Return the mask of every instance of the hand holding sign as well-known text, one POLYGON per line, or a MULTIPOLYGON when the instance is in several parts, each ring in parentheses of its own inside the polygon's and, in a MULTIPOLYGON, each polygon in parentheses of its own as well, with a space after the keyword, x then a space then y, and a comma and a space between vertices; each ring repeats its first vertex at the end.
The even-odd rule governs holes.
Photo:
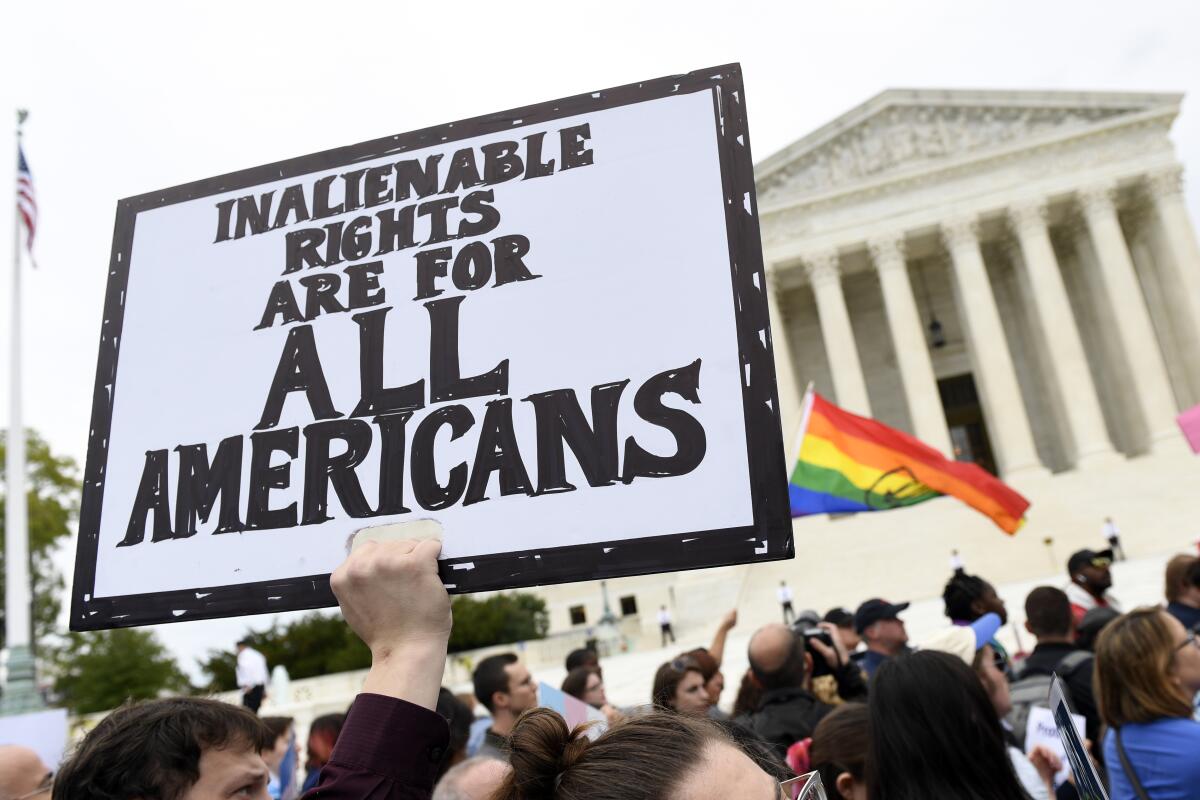
POLYGON ((331 575, 331 585, 347 622, 372 651, 372 666, 363 687, 363 691, 401 698, 430 709, 435 708, 443 672, 451 624, 450 600, 437 572, 437 558, 442 543, 432 539, 417 541, 400 539, 389 541, 370 541, 357 548, 331 575))

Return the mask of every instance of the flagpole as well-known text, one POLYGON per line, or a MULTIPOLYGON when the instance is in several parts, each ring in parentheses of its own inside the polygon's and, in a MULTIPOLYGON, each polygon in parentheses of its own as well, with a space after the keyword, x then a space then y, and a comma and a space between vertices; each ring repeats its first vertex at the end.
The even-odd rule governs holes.
MULTIPOLYGON (((0 705, 0 714, 11 714, 38 709, 45 706, 36 686, 35 662, 31 648, 31 603, 26 485, 26 443, 22 417, 21 366, 21 285, 20 250, 21 220, 19 207, 14 196, 14 222, 10 349, 10 416, 7 434, 6 466, 5 573, 5 631, 8 654, 6 679, 0 705)), ((16 135, 19 151, 26 111, 18 109, 16 135)))

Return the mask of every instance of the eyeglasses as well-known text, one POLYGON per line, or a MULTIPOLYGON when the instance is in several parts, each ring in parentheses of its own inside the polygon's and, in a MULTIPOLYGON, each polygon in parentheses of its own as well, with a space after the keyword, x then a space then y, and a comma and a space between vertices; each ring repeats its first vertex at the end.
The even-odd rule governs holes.
POLYGON ((52 789, 54 776, 54 772, 48 772, 43 779, 37 788, 23 795, 13 798, 13 800, 30 800, 40 795, 48 792, 52 789))
POLYGON ((684 672, 690 670, 699 670, 698 663, 692 657, 681 657, 673 660, 670 664, 671 669, 678 672, 684 672))
POLYGON ((1176 651, 1182 650, 1190 644, 1194 645, 1198 648, 1200 648, 1200 639, 1196 630, 1190 631, 1184 641, 1175 648, 1176 651))

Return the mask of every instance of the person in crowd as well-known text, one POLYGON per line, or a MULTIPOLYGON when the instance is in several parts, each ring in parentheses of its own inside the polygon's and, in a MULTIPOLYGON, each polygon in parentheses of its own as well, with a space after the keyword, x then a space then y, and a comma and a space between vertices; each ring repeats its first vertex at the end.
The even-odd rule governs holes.
POLYGON ((517 718, 526 711, 537 706, 537 685, 528 669, 519 660, 516 654, 510 652, 493 655, 480 661, 473 674, 474 695, 490 712, 492 720, 477 754, 489 757, 503 759, 507 757, 508 737, 517 718))
POLYGON ((719 663, 713 656, 710 650, 706 648, 697 648, 682 655, 692 659, 700 670, 704 680, 704 688, 707 695, 709 704, 708 715, 715 719, 722 720, 727 718, 726 714, 719 709, 717 705, 724 688, 725 682, 719 663))
POLYGON ((1100 714, 1107 727, 1103 747, 1112 800, 1137 800, 1146 796, 1159 800, 1196 798, 1200 780, 1200 724, 1193 720, 1193 698, 1200 690, 1200 639, 1195 631, 1188 632, 1176 618, 1157 607, 1142 607, 1118 617, 1103 630, 1096 642, 1095 688, 1100 714))
POLYGON ((449 769, 439 780, 432 795, 432 800, 490 800, 502 784, 509 771, 509 767, 504 761, 484 756, 475 756, 459 763, 449 769))
POLYGON ((651 703, 658 708, 694 716, 707 716, 710 706, 709 695, 705 688, 704 676, 696 660, 688 656, 683 656, 661 665, 655 673, 652 689, 651 703))
POLYGON ((244 706, 257 713, 265 697, 269 674, 268 664, 264 656, 250 645, 249 640, 243 639, 237 643, 236 680, 242 695, 244 706))
POLYGON ((610 724, 614 723, 622 716, 619 710, 608 702, 602 677, 597 667, 581 666, 570 671, 564 679, 561 686, 563 692, 584 702, 603 713, 610 724))
POLYGON ((869 739, 869 709, 866 703, 847 703, 831 712, 818 723, 808 750, 810 768, 819 772, 830 800, 866 800, 865 766, 869 739))
POLYGON ((474 716, 472 710, 450 690, 444 687, 440 690, 435 710, 439 715, 446 719, 450 729, 450 742, 442 761, 438 775, 439 779, 449 769, 467 758, 467 745, 474 716))
POLYGON ((1115 555, 1115 559, 1123 561, 1126 559, 1120 540, 1120 532, 1117 526, 1111 517, 1106 517, 1103 526, 1103 534, 1111 549, 1115 555))
POLYGON ((875 598, 866 601, 859 606, 855 613, 855 629, 866 644, 866 649, 858 660, 858 664, 871 678, 879 666, 886 660, 905 651, 907 647, 908 638, 903 621, 899 619, 899 615, 910 606, 908 602, 893 604, 881 599, 875 598))
MULTIPOLYGON (((985 692, 997 721, 1003 720, 1013 710, 1009 682, 1002 668, 1003 663, 990 645, 1000 627, 1000 617, 992 611, 966 626, 952 626, 935 633, 922 643, 921 650, 928 652, 941 652, 956 657, 972 669, 985 692)), ((1002 728, 1007 753, 1017 776, 1029 797, 1035 800, 1048 800, 1055 795, 1054 775, 1062 766, 1057 756, 1045 748, 1037 748, 1032 759, 1016 746, 1010 732, 1002 728)))
POLYGON ((1093 655, 1073 642, 1072 613, 1069 599, 1063 591, 1055 587, 1044 586, 1033 589, 1025 600, 1026 629, 1036 637, 1037 642, 1012 687, 1012 696, 1015 713, 1008 719, 1019 742, 1023 740, 1029 705, 1048 707, 1046 699, 1050 688, 1050 676, 1056 674, 1063 680, 1072 709, 1086 719, 1086 737, 1094 742, 1099 742, 1100 720, 1093 689, 1093 655))
POLYGON ((138 800, 142 798, 236 797, 235 791, 252 800, 267 800, 270 773, 261 753, 274 747, 276 739, 264 722, 248 709, 208 699, 181 697, 123 705, 108 715, 86 735, 70 757, 63 763, 53 781, 52 800, 88 800, 99 797, 115 800, 138 800))
POLYGON ((763 689, 754 676, 753 671, 748 668, 743 675, 736 694, 731 714, 731 718, 735 720, 739 719, 758 710, 761 704, 763 689))
MULTIPOLYGON (((964 625, 974 621, 988 613, 995 613, 1001 619, 1001 625, 1007 624, 1008 618, 1006 606, 991 583, 982 578, 958 571, 950 578, 943 591, 945 614, 955 625, 964 625)), ((1001 643, 994 639, 990 643, 993 650, 1001 656, 1005 663, 1005 671, 1011 680, 1013 676, 1008 664, 1008 653, 1001 643)))
POLYGON ((826 612, 822 621, 833 624, 836 628, 836 633, 846 650, 853 657, 861 643, 862 639, 854 625, 854 614, 843 607, 835 607, 826 612))
POLYGON ((598 674, 602 675, 602 671, 599 663, 599 657, 595 650, 585 647, 572 650, 567 656, 565 662, 565 668, 568 673, 577 668, 582 667, 586 667, 593 668, 598 674))
POLYGON ((54 773, 31 748, 19 745, 0 745, 0 798, 7 800, 49 800, 54 773))
POLYGON ((837 683, 839 696, 847 700, 863 698, 867 692, 861 671, 852 663, 836 637, 832 638, 833 648, 816 639, 809 640, 816 655, 806 652, 805 639, 783 624, 771 624, 757 630, 749 642, 748 655, 753 678, 764 691, 755 710, 734 720, 774 747, 781 759, 792 744, 811 735, 820 719, 832 710, 832 706, 818 700, 810 691, 813 657, 819 657, 825 660, 837 683))
POLYGON ((658 623, 660 627, 661 641, 661 646, 665 648, 669 640, 671 644, 675 643, 675 635, 672 626, 672 615, 665 605, 661 605, 657 615, 658 623))
POLYGON ((306 748, 307 759, 305 780, 302 787, 302 792, 306 792, 318 784, 321 769, 330 757, 345 720, 345 714, 335 713, 320 716, 314 719, 310 726, 306 748))
POLYGON ((794 597, 792 589, 787 585, 786 581, 781 581, 777 594, 779 602, 781 606, 783 619, 783 624, 790 624, 794 621, 793 600, 794 597))
POLYGON ((1065 590, 1071 602, 1075 625, 1079 625, 1087 611, 1099 607, 1110 608, 1119 613, 1123 610, 1109 591, 1113 583, 1110 567, 1113 559, 1112 549, 1097 551, 1083 549, 1071 555, 1068 561, 1067 568, 1070 582, 1065 590))
MULTIPOLYGON (((1095 653, 1095 642, 1101 631, 1109 624, 1120 616, 1119 612, 1111 608, 1105 607, 1096 607, 1086 612, 1076 628, 1076 645, 1081 648, 1095 653)), ((1074 617, 1074 608, 1071 609, 1074 617)))
POLYGON ((295 773, 297 757, 293 721, 292 717, 274 716, 263 717, 263 721, 271 733, 273 745, 263 751, 262 757, 269 771, 268 793, 272 800, 294 800, 299 794, 295 773))
POLYGON ((1167 602, 1166 610, 1180 621, 1186 630, 1193 630, 1200 626, 1200 558, 1188 555, 1178 555, 1169 560, 1165 572, 1165 595, 1167 602))
POLYGON ((871 685, 869 708, 869 744, 866 762, 867 797, 871 800, 927 800, 931 798, 954 798, 958 800, 1017 800, 1029 797, 1013 768, 1000 719, 980 679, 961 657, 933 650, 920 650, 884 660, 879 666, 871 685))
POLYGON ((561 716, 547 709, 537 709, 524 716, 513 731, 511 764, 512 770, 492 800, 661 800, 665 798, 687 798, 691 800, 779 800, 782 796, 777 776, 765 771, 715 723, 703 718, 671 713, 651 713, 626 720, 590 743, 583 725, 569 731, 561 716))

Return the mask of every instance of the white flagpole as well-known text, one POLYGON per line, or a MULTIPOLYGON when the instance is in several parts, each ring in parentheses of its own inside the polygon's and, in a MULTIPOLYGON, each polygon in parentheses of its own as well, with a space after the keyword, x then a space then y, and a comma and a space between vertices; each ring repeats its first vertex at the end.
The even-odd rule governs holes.
MULTIPOLYGON (((35 709, 44 705, 37 691, 34 658, 30 647, 31 633, 31 602, 26 484, 26 443, 22 417, 21 366, 21 318, 20 247, 21 217, 14 195, 13 277, 11 303, 10 364, 10 418, 7 432, 6 475, 7 480, 5 534, 5 630, 8 653, 7 672, 0 712, 8 714, 35 709)), ((17 113, 17 141, 19 149, 21 138, 21 127, 28 113, 20 109, 17 113)))

